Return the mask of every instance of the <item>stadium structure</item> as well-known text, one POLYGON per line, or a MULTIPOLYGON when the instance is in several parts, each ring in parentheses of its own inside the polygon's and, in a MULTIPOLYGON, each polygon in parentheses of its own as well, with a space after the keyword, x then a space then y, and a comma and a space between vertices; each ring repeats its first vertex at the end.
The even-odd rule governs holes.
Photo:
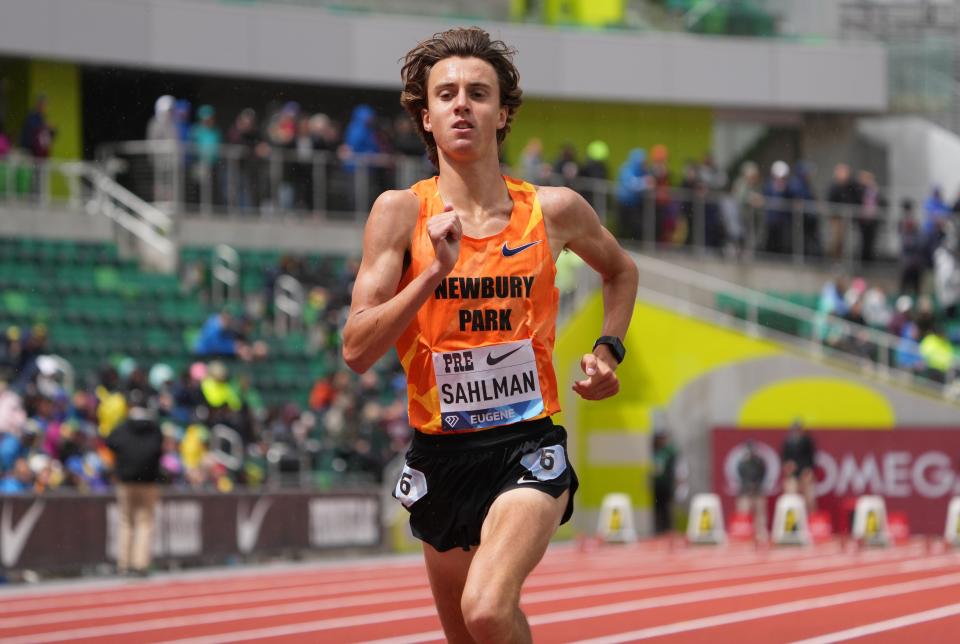
POLYGON ((505 173, 538 183, 569 186, 582 193, 638 263, 641 281, 617 398, 588 404, 570 391, 587 339, 597 335, 602 314, 598 285, 574 258, 563 255, 557 274, 562 303, 555 360, 571 454, 581 481, 576 515, 558 539, 577 542, 611 530, 610 494, 626 494, 630 528, 642 539, 655 535, 655 506, 666 502, 667 531, 686 532, 689 506, 700 495, 716 495, 723 517, 738 516, 739 465, 749 441, 766 465, 762 488, 771 522, 782 491, 781 448, 790 426, 803 425, 817 444, 814 506, 829 535, 850 535, 857 499, 877 495, 895 524, 915 535, 943 535, 950 501, 960 493, 960 263, 956 262, 960 179, 960 4, 946 1, 656 0, 437 1, 217 0, 0 0, 0 380, 0 431, 13 451, 3 451, 0 547, 7 578, 109 571, 116 555, 116 520, 105 439, 127 413, 126 392, 146 391, 163 420, 168 474, 153 552, 161 569, 333 553, 415 550, 403 509, 390 498, 409 438, 402 373, 393 354, 360 377, 348 373, 340 356, 340 340, 369 206, 383 189, 407 186, 433 172, 399 104, 399 59, 417 41, 451 26, 477 24, 516 47, 524 102, 501 155, 505 173), (230 331, 228 350, 206 344, 218 324, 230 331))

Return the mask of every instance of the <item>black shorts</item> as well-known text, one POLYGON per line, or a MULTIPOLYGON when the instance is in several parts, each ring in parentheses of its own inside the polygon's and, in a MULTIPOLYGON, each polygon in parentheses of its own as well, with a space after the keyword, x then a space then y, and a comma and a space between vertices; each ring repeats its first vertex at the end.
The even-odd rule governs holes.
POLYGON ((413 535, 442 552, 459 546, 465 550, 480 544, 481 526, 493 502, 502 493, 513 488, 528 487, 540 490, 558 499, 569 488, 570 494, 561 523, 567 523, 573 512, 573 498, 578 486, 578 479, 567 457, 565 429, 546 418, 467 434, 431 435, 416 432, 406 456, 406 464, 392 494, 410 511, 410 523, 413 535))

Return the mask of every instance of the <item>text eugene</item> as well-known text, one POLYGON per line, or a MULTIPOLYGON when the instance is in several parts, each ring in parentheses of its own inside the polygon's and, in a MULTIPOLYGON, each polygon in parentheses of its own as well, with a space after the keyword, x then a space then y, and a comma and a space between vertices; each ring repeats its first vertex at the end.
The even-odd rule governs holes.
MULTIPOLYGON (((504 299, 529 298, 535 276, 500 276, 466 277, 445 277, 436 289, 434 295, 435 299, 504 299)), ((510 316, 512 309, 502 309, 464 308, 459 310, 459 326, 461 332, 469 331, 473 332, 506 331, 512 330, 510 316)))

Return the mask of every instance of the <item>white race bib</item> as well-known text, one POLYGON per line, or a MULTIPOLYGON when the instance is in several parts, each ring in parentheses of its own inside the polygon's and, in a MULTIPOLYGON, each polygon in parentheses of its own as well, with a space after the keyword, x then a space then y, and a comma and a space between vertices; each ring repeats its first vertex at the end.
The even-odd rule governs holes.
POLYGON ((434 352, 432 356, 439 397, 442 428, 447 431, 458 431, 510 424, 530 419, 541 413, 544 407, 535 356, 531 340, 526 340, 448 352, 434 352))

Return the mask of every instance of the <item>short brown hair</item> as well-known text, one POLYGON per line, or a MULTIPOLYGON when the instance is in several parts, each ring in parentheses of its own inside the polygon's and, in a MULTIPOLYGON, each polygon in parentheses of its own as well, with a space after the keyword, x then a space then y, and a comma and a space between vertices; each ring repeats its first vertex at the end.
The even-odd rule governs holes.
POLYGON ((510 129, 510 124, 521 104, 522 91, 519 86, 519 73, 512 59, 517 51, 499 40, 492 40, 487 32, 477 27, 452 29, 436 34, 418 44, 404 56, 401 77, 403 84, 400 102, 410 116, 427 148, 429 158, 435 165, 439 162, 436 143, 432 134, 423 128, 422 110, 427 108, 427 85, 430 72, 435 64, 449 57, 474 57, 485 61, 493 67, 498 78, 500 106, 508 108, 506 125, 497 132, 498 147, 502 143, 510 129))

